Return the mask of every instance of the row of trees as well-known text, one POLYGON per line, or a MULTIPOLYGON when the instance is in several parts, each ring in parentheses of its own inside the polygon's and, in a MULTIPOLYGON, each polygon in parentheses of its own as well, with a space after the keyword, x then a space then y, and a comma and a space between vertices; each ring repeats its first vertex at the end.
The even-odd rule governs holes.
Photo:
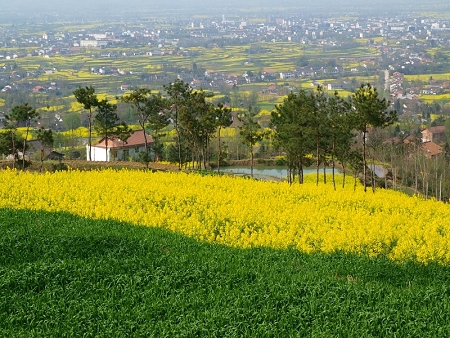
MULTIPOLYGON (((369 84, 361 85, 353 96, 343 100, 336 92, 332 97, 326 96, 322 88, 318 87, 315 92, 309 92, 302 90, 297 94, 293 93, 289 94, 282 104, 278 105, 272 113, 271 120, 275 145, 282 149, 286 153, 289 172, 289 181, 293 182, 296 172, 300 183, 303 181, 303 168, 312 164, 314 158, 316 166, 316 183, 319 179, 319 168, 322 163, 324 170, 330 163, 333 170, 333 184, 335 184, 334 177, 334 169, 338 161, 344 169, 349 163, 356 173, 362 171, 363 177, 364 190, 366 191, 368 182, 367 173, 367 150, 366 144, 369 128, 384 128, 396 121, 397 115, 394 110, 389 109, 390 103, 384 99, 380 98, 376 89, 369 84), (360 147, 355 146, 355 131, 360 135, 361 143, 360 147)), ((376 186, 372 183, 372 187, 376 186)))
MULTIPOLYGON (((197 163, 199 168, 206 168, 210 157, 208 152, 211 139, 219 130, 219 149, 220 147, 220 129, 229 126, 232 122, 230 109, 226 108, 221 104, 214 105, 206 101, 209 93, 202 91, 194 91, 180 79, 164 87, 166 97, 159 93, 154 93, 149 89, 143 88, 134 90, 129 94, 120 98, 121 102, 129 104, 134 108, 137 121, 142 129, 150 132, 153 139, 152 147, 150 148, 146 133, 144 133, 145 145, 145 151, 140 154, 141 161, 148 164, 152 160, 150 150, 154 151, 154 160, 157 161, 162 157, 163 145, 160 138, 164 135, 163 130, 172 122, 176 137, 172 151, 175 155, 180 169, 186 162, 197 163)), ((92 129, 96 130, 97 134, 105 138, 107 148, 108 137, 112 135, 118 136, 122 140, 126 140, 132 132, 125 122, 120 123, 117 114, 117 105, 109 103, 106 99, 99 101, 94 88, 90 87, 81 87, 74 91, 75 98, 88 111, 88 159, 91 161, 92 129)))
MULTIPOLYGON (((251 169, 253 168, 254 147, 264 139, 270 139, 275 147, 286 155, 290 183, 294 181, 296 174, 299 182, 303 183, 303 168, 315 162, 317 184, 319 179, 319 168, 332 166, 334 184, 334 169, 338 162, 344 170, 349 165, 357 172, 362 172, 365 191, 368 182, 366 141, 369 128, 383 128, 393 123, 396 119, 396 112, 389 109, 389 102, 380 98, 376 89, 369 84, 363 85, 348 99, 341 98, 337 93, 329 97, 320 86, 313 92, 302 90, 298 93, 290 93, 282 104, 276 106, 271 115, 271 130, 263 129, 258 122, 257 111, 251 107, 237 116, 241 122, 239 133, 240 139, 249 148, 251 169), (361 146, 355 145, 355 131, 361 136, 361 146)), ((147 130, 154 140, 151 148, 145 135, 145 151, 140 154, 141 161, 148 164, 152 160, 158 161, 163 155, 163 144, 161 140, 171 123, 175 137, 169 145, 169 158, 178 163, 179 169, 187 162, 198 168, 208 168, 211 158, 211 140, 217 136, 217 152, 216 157, 218 169, 224 156, 221 140, 221 130, 232 123, 231 110, 219 103, 215 105, 208 101, 209 94, 204 91, 195 91, 180 79, 164 87, 165 96, 145 88, 137 89, 117 99, 133 107, 137 122, 143 130, 147 130), (153 149, 153 159, 149 149, 153 149)), ((107 148, 109 138, 113 135, 126 142, 132 131, 125 122, 121 122, 117 114, 117 105, 110 103, 107 99, 99 100, 94 87, 80 87, 74 91, 75 99, 83 105, 88 114, 88 159, 91 161, 92 129, 105 139, 107 148)), ((24 152, 31 122, 38 117, 36 111, 27 104, 15 107, 7 118, 7 125, 11 130, 12 147, 17 149, 16 129, 20 123, 27 127, 23 145, 24 152)), ((13 149, 12 154, 18 153, 13 149)))

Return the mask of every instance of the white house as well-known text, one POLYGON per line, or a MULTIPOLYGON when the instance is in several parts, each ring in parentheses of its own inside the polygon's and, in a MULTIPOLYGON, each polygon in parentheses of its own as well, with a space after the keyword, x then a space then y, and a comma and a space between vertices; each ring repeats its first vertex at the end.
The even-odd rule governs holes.
MULTIPOLYGON (((145 152, 145 138, 147 139, 147 143, 150 150, 150 154, 152 155, 152 146, 154 142, 151 136, 146 133, 142 130, 137 130, 125 141, 121 140, 115 136, 108 137, 108 143, 106 147, 106 137, 102 138, 97 144, 91 146, 91 153, 92 161, 118 161, 123 160, 127 161, 131 159, 133 160, 137 160, 140 152, 145 152)), ((86 145, 87 160, 89 161, 89 145, 86 145)))

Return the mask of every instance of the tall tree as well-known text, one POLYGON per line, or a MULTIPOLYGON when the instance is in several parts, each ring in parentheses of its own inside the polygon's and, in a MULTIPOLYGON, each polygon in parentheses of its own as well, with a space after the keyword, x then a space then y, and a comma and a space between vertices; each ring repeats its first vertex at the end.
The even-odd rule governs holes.
POLYGON ((264 138, 266 134, 262 127, 260 126, 255 117, 256 117, 257 113, 252 110, 252 107, 249 107, 247 112, 239 115, 238 118, 242 123, 242 126, 239 126, 242 143, 249 147, 251 156, 251 177, 253 177, 254 151, 254 146, 264 138))
POLYGON ((45 147, 52 147, 54 142, 52 130, 41 127, 37 131, 36 135, 36 139, 40 142, 40 171, 42 172, 43 167, 44 155, 45 147))
MULTIPOLYGON (((122 121, 116 128, 114 132, 114 133, 122 142, 123 145, 124 147, 127 142, 128 138, 133 134, 133 129, 131 129, 125 121, 122 121)), ((125 153, 123 150, 122 160, 125 160, 125 153)))
POLYGON ((231 109, 227 108, 221 103, 219 103, 215 109, 214 111, 215 115, 217 129, 218 139, 218 145, 217 168, 217 172, 220 172, 220 163, 222 158, 221 141, 221 129, 224 128, 229 127, 232 123, 231 109))
POLYGON ((369 127, 374 127, 385 128, 393 123, 398 119, 395 110, 388 110, 390 102, 385 99, 380 99, 377 90, 368 83, 367 85, 362 84, 352 96, 352 104, 355 110, 355 117, 354 119, 355 127, 362 135, 362 151, 363 173, 364 192, 367 190, 367 170, 366 149, 367 133, 369 127))
MULTIPOLYGON (((315 141, 316 165, 316 185, 318 185, 319 179, 319 168, 322 161, 324 164, 324 169, 325 171, 325 157, 326 159, 324 148, 325 148, 324 144, 326 143, 326 135, 329 135, 329 130, 327 130, 329 125, 327 110, 328 106, 328 100, 323 90, 323 86, 318 86, 314 95, 313 93, 311 98, 314 102, 314 109, 310 113, 310 122, 315 141)), ((326 183, 326 176, 324 171, 324 182, 326 183)))
POLYGON ((351 109, 349 102, 344 100, 335 92, 333 97, 330 97, 327 103, 329 136, 331 140, 330 147, 332 170, 332 180, 334 188, 336 190, 335 173, 335 161, 337 160, 342 164, 343 176, 342 186, 345 187, 345 180, 346 172, 345 168, 348 161, 349 161, 352 143, 353 135, 351 131, 352 129, 350 113, 351 109))
MULTIPOLYGON (((29 134, 32 123, 36 122, 39 117, 39 113, 32 107, 27 104, 29 103, 24 103, 24 104, 13 107, 11 113, 5 116, 7 128, 10 129, 12 134, 15 134, 16 130, 19 125, 23 125, 26 129, 25 136, 23 140, 22 155, 22 168, 25 168, 25 152, 27 143, 27 139, 29 134)), ((13 147, 15 147, 14 138, 15 140, 15 135, 12 135, 13 147)), ((16 153, 15 148, 12 152, 16 153)))
POLYGON ((201 128, 199 118, 205 108, 206 103, 203 96, 202 92, 192 92, 186 100, 184 105, 180 108, 178 119, 178 123, 181 134, 188 144, 191 149, 191 160, 192 165, 195 169, 195 163, 197 163, 197 167, 201 167, 200 155, 201 143, 201 128))
POLYGON ((162 130, 170 124, 170 120, 167 114, 167 100, 159 93, 151 96, 145 101, 145 112, 148 121, 147 124, 149 126, 154 143, 153 142, 153 147, 155 158, 155 160, 157 163, 162 155, 162 144, 160 140, 162 130))
POLYGON ((116 111, 117 109, 117 105, 111 104, 105 99, 98 102, 96 109, 97 113, 94 119, 93 124, 95 131, 100 135, 105 138, 105 146, 106 156, 105 158, 108 162, 108 142, 109 136, 115 133, 116 129, 119 124, 119 118, 116 111))
POLYGON ((179 117, 181 128, 188 138, 193 150, 196 152, 195 156, 199 167, 207 168, 207 161, 209 157, 208 150, 210 141, 217 129, 217 121, 214 106, 206 101, 207 93, 201 90, 200 91, 192 92, 186 101, 186 105, 181 109, 179 117))
POLYGON ((309 94, 304 90, 300 90, 299 94, 291 93, 284 100, 282 104, 276 106, 274 111, 271 114, 271 125, 274 130, 274 142, 276 147, 284 151, 287 157, 288 175, 289 184, 293 182, 295 178, 295 172, 298 172, 299 179, 299 183, 303 183, 303 168, 310 163, 307 155, 313 151, 313 146, 311 142, 313 138, 313 134, 311 130, 310 119, 311 112, 314 111, 315 101, 313 96, 309 94))
POLYGON ((121 97, 121 102, 128 103, 134 106, 136 113, 138 122, 144 132, 145 152, 148 153, 149 149, 146 130, 146 126, 147 124, 154 114, 156 114, 165 108, 164 102, 160 94, 152 95, 151 90, 146 88, 134 89, 130 94, 121 97))
POLYGON ((99 105, 99 101, 95 93, 95 89, 91 86, 83 88, 84 87, 80 87, 73 92, 74 95, 78 103, 82 104, 85 110, 88 110, 89 114, 88 115, 88 149, 89 161, 92 161, 91 149, 92 145, 92 124, 93 120, 92 119, 93 109, 99 105))
POLYGON ((176 134, 176 143, 178 151, 178 158, 179 170, 181 170, 182 161, 182 149, 181 134, 179 116, 180 112, 186 105, 187 101, 190 97, 192 90, 187 83, 181 80, 177 79, 172 83, 163 87, 168 95, 168 103, 169 109, 171 113, 171 118, 173 121, 176 134))

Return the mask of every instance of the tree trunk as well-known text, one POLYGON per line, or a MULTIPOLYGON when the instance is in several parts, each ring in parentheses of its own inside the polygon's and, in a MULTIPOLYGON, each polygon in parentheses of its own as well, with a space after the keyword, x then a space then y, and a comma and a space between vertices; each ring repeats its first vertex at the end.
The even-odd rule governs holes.
POLYGON ((346 173, 344 164, 342 164, 343 173, 343 177, 342 188, 345 188, 345 185, 346 173))
POLYGON ((106 150, 105 157, 105 161, 108 162, 108 136, 106 132, 105 143, 105 152, 106 150))
POLYGON ((417 154, 418 153, 414 154, 414 162, 415 178, 415 194, 419 193, 418 192, 418 176, 417 159, 417 154))
POLYGON ((204 145, 202 148, 203 165, 204 168, 202 169, 206 170, 207 168, 206 169, 207 157, 207 147, 206 149, 204 145))
POLYGON ((88 126, 88 146, 89 152, 88 150, 89 156, 89 161, 92 161, 91 149, 92 141, 92 110, 93 109, 89 108, 88 126))
POLYGON ((221 142, 220 144, 221 129, 219 125, 218 130, 218 155, 217 168, 217 172, 220 173, 220 168, 221 152, 221 142))
POLYGON ((299 169, 298 167, 299 171, 298 173, 299 179, 299 184, 303 184, 303 178, 304 180, 303 173, 303 162, 301 159, 299 163, 299 169))
POLYGON ((253 151, 253 146, 251 146, 251 177, 253 177, 253 156, 254 158, 253 151))
POLYGON ((175 129, 177 137, 178 149, 178 154, 179 170, 181 170, 182 157, 181 150, 181 141, 180 134, 178 126, 178 108, 176 105, 175 110, 175 129))
POLYGON ((366 128, 364 128, 363 135, 363 155, 363 180, 364 192, 368 191, 367 190, 366 181, 367 177, 366 164, 366 128))
POLYGON ((375 161, 374 157, 375 157, 373 153, 372 160, 372 165, 371 176, 371 180, 372 190, 374 194, 375 192, 375 188, 376 190, 375 183, 375 161))
POLYGON ((17 153, 15 142, 15 132, 11 131, 12 150, 13 154, 12 153, 13 157, 13 170, 15 167, 15 165, 17 153))
POLYGON ((41 149, 40 153, 41 151, 40 158, 41 162, 40 167, 40 171, 41 173, 43 169, 44 153, 44 148, 41 144, 41 149))
POLYGON ((24 139, 23 145, 22 158, 22 170, 26 169, 25 168, 25 156, 26 144, 29 132, 29 125, 27 121, 26 131, 26 135, 24 139))
MULTIPOLYGON (((391 153, 391 164, 392 180, 392 187, 395 191, 395 181, 394 166, 394 162, 392 154, 392 151, 391 153)), ((387 182, 385 177, 385 187, 387 190, 387 182)))
POLYGON ((320 137, 318 132, 316 135, 316 186, 318 186, 319 178, 319 172, 320 160, 320 156, 319 152, 320 152, 319 146, 320 142, 320 137))
POLYGON ((335 191, 336 189, 335 174, 335 164, 334 155, 332 155, 332 181, 334 189, 335 191))

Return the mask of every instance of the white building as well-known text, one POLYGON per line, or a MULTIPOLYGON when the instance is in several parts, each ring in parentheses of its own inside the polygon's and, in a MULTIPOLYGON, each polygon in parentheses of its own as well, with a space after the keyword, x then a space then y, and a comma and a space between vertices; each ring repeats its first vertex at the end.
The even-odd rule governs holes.
POLYGON ((104 47, 108 45, 108 41, 102 40, 80 40, 80 47, 93 47, 95 48, 100 47, 104 47))
MULTIPOLYGON (((134 160, 138 160, 140 152, 145 152, 145 138, 147 139, 147 143, 150 150, 150 154, 152 157, 152 146, 154 142, 151 136, 143 132, 143 130, 138 130, 133 133, 125 142, 114 136, 109 137, 106 145, 106 138, 102 138, 97 144, 91 146, 91 155, 92 161, 118 161, 123 160, 127 161, 131 159, 134 160)), ((86 145, 86 157, 89 162, 89 145, 86 145)))

